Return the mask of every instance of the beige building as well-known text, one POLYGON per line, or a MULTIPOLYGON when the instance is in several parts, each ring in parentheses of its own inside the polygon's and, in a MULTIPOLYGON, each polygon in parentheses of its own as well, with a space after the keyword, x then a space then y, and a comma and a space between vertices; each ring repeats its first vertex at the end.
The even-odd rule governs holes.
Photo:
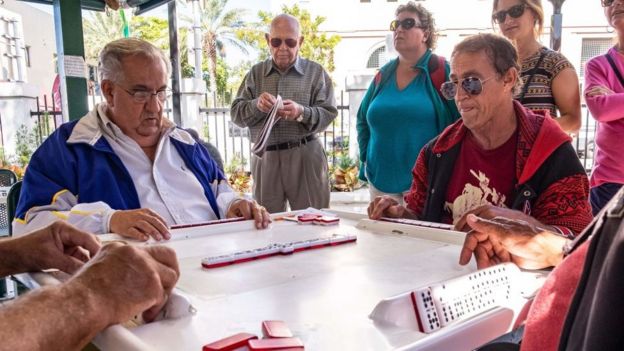
POLYGON ((7 156, 14 153, 16 141, 16 132, 21 125, 32 126, 37 117, 31 117, 30 111, 36 111, 36 97, 43 98, 44 93, 49 98, 55 76, 54 55, 55 51, 55 44, 53 18, 51 14, 37 9, 27 3, 14 0, 0 1, 0 142, 7 156))

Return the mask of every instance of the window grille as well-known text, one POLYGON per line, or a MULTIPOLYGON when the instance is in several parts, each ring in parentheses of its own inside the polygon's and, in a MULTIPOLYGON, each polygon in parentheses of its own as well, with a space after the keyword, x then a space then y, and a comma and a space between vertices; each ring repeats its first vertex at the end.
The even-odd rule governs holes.
POLYGON ((373 52, 370 56, 367 63, 367 68, 378 68, 382 65, 386 63, 386 48, 385 46, 381 46, 374 51, 373 52))

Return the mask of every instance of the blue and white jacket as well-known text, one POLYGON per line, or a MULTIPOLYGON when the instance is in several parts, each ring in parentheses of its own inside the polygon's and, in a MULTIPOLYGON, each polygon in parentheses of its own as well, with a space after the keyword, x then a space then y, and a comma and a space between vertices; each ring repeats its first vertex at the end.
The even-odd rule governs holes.
MULTIPOLYGON (((94 233, 109 233, 109 221, 115 210, 137 209, 142 207, 133 181, 128 171, 105 138, 101 129, 96 107, 80 120, 67 123, 58 128, 34 153, 26 171, 13 225, 13 232, 17 235, 35 230, 59 219, 66 220, 80 229, 94 233)), ((238 198, 227 183, 223 174, 205 148, 198 143, 184 130, 177 128, 167 136, 189 169, 195 176, 203 187, 205 196, 217 217, 224 218, 231 203, 238 198)))

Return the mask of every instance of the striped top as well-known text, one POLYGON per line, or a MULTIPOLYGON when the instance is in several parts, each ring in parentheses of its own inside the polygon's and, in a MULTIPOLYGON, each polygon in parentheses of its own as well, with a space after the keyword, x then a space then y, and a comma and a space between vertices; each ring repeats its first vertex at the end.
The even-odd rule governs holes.
POLYGON ((552 80, 563 70, 567 68, 574 68, 567 58, 560 53, 543 46, 539 51, 523 60, 521 67, 522 88, 515 97, 526 107, 531 110, 548 110, 553 118, 557 116, 557 109, 552 91, 552 80), (533 72, 535 73, 530 81, 528 89, 522 100, 519 99, 525 88, 527 81, 533 72), (539 66, 534 70, 539 61, 542 54, 545 54, 539 66))

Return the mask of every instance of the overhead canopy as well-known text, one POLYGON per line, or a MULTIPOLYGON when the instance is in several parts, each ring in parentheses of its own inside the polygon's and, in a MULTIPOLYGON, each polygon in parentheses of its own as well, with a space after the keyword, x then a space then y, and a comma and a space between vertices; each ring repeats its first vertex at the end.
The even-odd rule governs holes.
MULTIPOLYGON (((126 0, 125 3, 131 7, 136 8, 136 14, 140 14, 162 5, 173 0, 126 0)), ((108 2, 110 8, 114 8, 116 3, 119 7, 119 0, 80 0, 80 4, 82 9, 87 10, 100 11, 104 11, 108 2)), ((20 1, 52 5, 54 0, 18 0, 20 1)))
POLYGON ((170 49, 170 56, 172 64, 172 105, 173 119, 176 124, 181 125, 179 52, 178 50, 176 2, 172 0, 72 0, 18 0, 20 1, 52 5, 54 12, 56 46, 58 57, 57 61, 61 84, 62 111, 64 119, 75 120, 85 115, 88 111, 87 86, 86 76, 82 76, 86 71, 84 59, 84 41, 82 27, 82 17, 81 10, 90 10, 103 11, 107 6, 114 10, 119 8, 122 1, 126 6, 134 8, 137 15, 162 5, 168 4, 168 13, 170 49), (76 64, 78 64, 78 72, 76 76, 76 64))

